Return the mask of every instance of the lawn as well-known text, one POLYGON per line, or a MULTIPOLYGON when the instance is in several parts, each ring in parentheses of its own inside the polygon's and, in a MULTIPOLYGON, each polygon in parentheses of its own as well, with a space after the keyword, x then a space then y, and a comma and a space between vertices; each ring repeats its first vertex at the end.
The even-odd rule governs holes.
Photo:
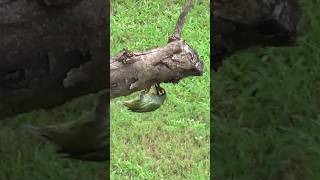
POLYGON ((227 59, 221 69, 216 73, 212 82, 212 95, 213 99, 212 110, 212 134, 215 143, 213 147, 215 166, 214 173, 215 179, 258 180, 320 180, 320 103, 319 99, 320 95, 320 21, 319 0, 302 1, 304 17, 301 23, 301 34, 298 47, 290 48, 266 48, 239 53, 227 59))
MULTIPOLYGON (((166 84, 161 85, 166 89, 168 97, 163 106, 154 112, 139 114, 128 111, 121 103, 140 94, 136 93, 129 96, 111 100, 111 179, 172 179, 176 180, 183 179, 209 179, 209 150, 210 128, 210 75, 209 71, 210 41, 209 0, 205 0, 195 4, 187 18, 182 36, 191 46, 197 50, 200 57, 205 63, 206 71, 203 76, 184 79, 178 85, 166 84)), ((124 48, 135 51, 139 51, 165 45, 168 37, 172 32, 185 1, 179 0, 152 1, 148 0, 139 1, 129 0, 111 0, 111 54, 114 55, 124 48)))

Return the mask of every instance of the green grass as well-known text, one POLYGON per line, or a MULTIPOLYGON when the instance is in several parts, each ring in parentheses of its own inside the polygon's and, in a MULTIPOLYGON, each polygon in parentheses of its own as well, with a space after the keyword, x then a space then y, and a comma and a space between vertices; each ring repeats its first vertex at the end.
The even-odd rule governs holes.
POLYGON ((212 110, 213 114, 212 130, 215 143, 213 147, 215 166, 214 174, 216 179, 257 180, 315 180, 320 179, 320 106, 320 55, 320 14, 315 4, 320 4, 319 0, 303 1, 304 18, 301 24, 302 35, 299 41, 299 46, 295 48, 267 48, 256 51, 251 51, 240 53, 229 58, 215 75, 212 86, 213 106, 212 110))
POLYGON ((22 127, 23 124, 30 124, 42 126, 50 124, 55 124, 76 119, 82 112, 90 109, 93 104, 93 100, 92 96, 86 96, 88 97, 79 98, 60 107, 55 108, 51 110, 40 110, 16 116, 16 117, 0 121, 0 179, 3 180, 55 180, 59 179, 64 180, 96 180, 105 179, 106 165, 102 163, 86 162, 75 160, 61 158, 55 153, 56 147, 40 138, 26 132, 22 127))
MULTIPOLYGON (((161 85, 166 89, 168 96, 164 105, 155 112, 140 114, 129 112, 121 102, 139 95, 137 92, 129 96, 113 99, 111 103, 111 179, 196 179, 209 179, 209 161, 210 97, 209 88, 210 80, 209 71, 210 41, 209 0, 206 0, 196 4, 188 16, 185 25, 182 36, 191 46, 197 50, 200 57, 205 63, 206 69, 204 76, 184 79, 178 85, 166 84, 161 85)), ((165 45, 168 37, 172 32, 185 1, 179 0, 152 1, 148 0, 139 1, 129 0, 111 0, 111 54, 114 55, 124 48, 131 50, 139 51, 165 45)))

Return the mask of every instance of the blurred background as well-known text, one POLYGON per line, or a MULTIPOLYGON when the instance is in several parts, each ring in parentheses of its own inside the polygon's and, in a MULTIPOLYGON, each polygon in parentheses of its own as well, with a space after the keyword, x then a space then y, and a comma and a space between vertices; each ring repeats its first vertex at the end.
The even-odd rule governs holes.
POLYGON ((37 126, 43 126, 76 120, 82 113, 91 109, 94 105, 95 96, 91 95, 78 98, 65 104, 65 105, 48 110, 39 110, 19 115, 15 117, 0 121, 0 180, 20 180, 24 179, 41 180, 55 180, 59 179, 64 180, 95 180, 106 179, 106 169, 107 167, 105 163, 87 162, 59 157, 55 152, 57 149, 52 143, 48 142, 43 139, 28 132, 21 126, 24 124, 31 124, 37 126))
POLYGON ((320 0, 300 1, 303 9, 303 19, 300 25, 301 33, 297 47, 281 48, 269 48, 255 49, 237 54, 227 59, 212 80, 212 96, 213 100, 212 109, 213 122, 211 127, 214 132, 215 145, 212 149, 215 155, 212 160, 216 161, 214 174, 216 179, 244 179, 249 180, 264 179, 299 180, 297 179, 313 180, 320 179, 320 150, 320 125, 320 102, 318 98, 320 94, 320 14, 318 10, 320 0))

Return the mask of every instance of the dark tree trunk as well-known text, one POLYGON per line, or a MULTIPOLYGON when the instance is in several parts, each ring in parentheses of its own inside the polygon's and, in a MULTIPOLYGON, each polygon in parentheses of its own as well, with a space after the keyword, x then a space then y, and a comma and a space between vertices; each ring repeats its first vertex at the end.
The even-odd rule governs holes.
POLYGON ((231 0, 227 1, 219 0, 215 0, 213 4, 214 34, 213 66, 212 66, 215 71, 220 67, 223 59, 228 56, 240 50, 244 50, 253 47, 280 46, 291 46, 296 44, 298 33, 298 27, 301 14, 300 13, 300 8, 298 0, 245 0, 247 1, 240 0, 231 0))
POLYGON ((0 119, 5 118, 20 113, 40 108, 47 108, 60 105, 73 98, 90 93, 105 89, 108 84, 108 64, 109 38, 107 29, 108 23, 108 3, 104 0, 67 0, 63 1, 57 0, 0 0, 0 119))

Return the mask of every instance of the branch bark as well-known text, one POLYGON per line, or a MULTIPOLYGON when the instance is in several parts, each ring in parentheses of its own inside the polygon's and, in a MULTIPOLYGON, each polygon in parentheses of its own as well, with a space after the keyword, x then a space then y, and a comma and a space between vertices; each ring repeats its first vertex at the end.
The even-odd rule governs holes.
POLYGON ((153 49, 143 52, 129 52, 126 50, 112 58, 110 66, 110 95, 112 99, 119 96, 124 96, 143 89, 157 83, 167 82, 177 83, 181 79, 193 75, 197 76, 202 75, 204 67, 203 62, 199 60, 197 53, 186 43, 182 40, 177 40, 167 44, 163 47, 153 49))
POLYGON ((181 35, 185 21, 186 17, 191 9, 193 4, 192 0, 188 0, 181 12, 178 19, 175 27, 173 33, 173 35, 169 37, 168 43, 169 42, 182 38, 181 37, 181 35))
POLYGON ((186 42, 181 39, 181 35, 187 14, 188 14, 192 7, 192 0, 188 0, 182 10, 177 21, 172 35, 168 39, 168 44, 163 47, 153 49, 148 51, 135 53, 125 50, 112 58, 110 66, 110 94, 111 98, 127 95, 146 88, 157 83, 165 82, 178 83, 183 78, 190 76, 199 76, 203 74, 204 68, 204 64, 199 58, 197 52, 189 46, 186 42))

